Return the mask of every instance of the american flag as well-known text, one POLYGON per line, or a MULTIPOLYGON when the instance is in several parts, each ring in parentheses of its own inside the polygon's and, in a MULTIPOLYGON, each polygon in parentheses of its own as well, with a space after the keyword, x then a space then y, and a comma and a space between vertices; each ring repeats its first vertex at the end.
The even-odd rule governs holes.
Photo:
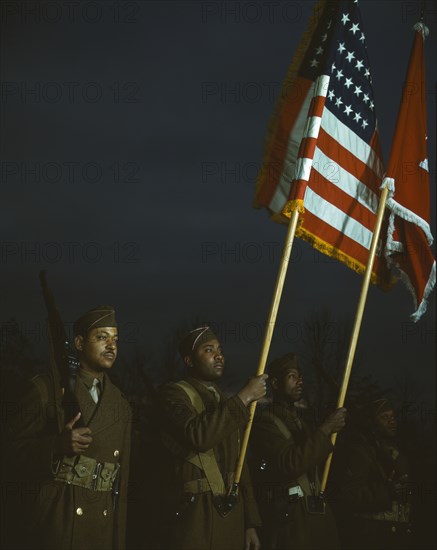
MULTIPOLYGON (((302 40, 291 66, 267 136, 265 156, 256 194, 255 205, 269 208, 277 221, 285 221, 294 209, 301 212, 296 235, 308 241, 320 251, 342 261, 356 271, 363 272, 367 263, 379 199, 383 170, 371 76, 362 22, 357 1, 330 2, 323 0, 315 8, 310 25, 302 40)), ((386 287, 392 281, 379 243, 371 280, 386 287)))
POLYGON ((413 321, 418 321, 426 310, 428 297, 435 285, 436 277, 436 265, 431 248, 433 241, 430 226, 430 189, 427 148, 425 64, 424 55, 424 40, 428 30, 422 22, 415 25, 415 35, 389 161, 383 185, 389 187, 391 195, 387 202, 387 207, 390 212, 387 242, 385 252, 389 265, 394 267, 412 294, 415 304, 415 311, 411 316, 413 321))

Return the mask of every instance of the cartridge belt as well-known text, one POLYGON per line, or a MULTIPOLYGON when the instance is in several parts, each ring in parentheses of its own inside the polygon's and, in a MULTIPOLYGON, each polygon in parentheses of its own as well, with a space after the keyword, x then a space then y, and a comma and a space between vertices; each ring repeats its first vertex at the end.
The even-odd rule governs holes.
POLYGON ((386 511, 374 513, 356 513, 355 516, 361 518, 382 521, 397 523, 409 523, 410 519, 410 504, 408 503, 403 504, 393 500, 391 509, 386 511))
POLYGON ((199 479, 188 481, 184 483, 184 493, 199 494, 204 493, 211 492, 211 489, 207 479, 205 478, 199 478, 199 479))
MULTIPOLYGON (((206 477, 202 477, 197 479, 188 481, 184 483, 184 493, 195 494, 200 494, 204 493, 213 492, 211 488, 211 483, 206 477)), ((233 471, 228 477, 233 481, 234 477, 233 471)))
POLYGON ((99 462, 95 459, 81 455, 73 457, 63 457, 58 464, 54 476, 56 480, 72 485, 80 486, 93 491, 111 491, 120 467, 120 463, 99 462))

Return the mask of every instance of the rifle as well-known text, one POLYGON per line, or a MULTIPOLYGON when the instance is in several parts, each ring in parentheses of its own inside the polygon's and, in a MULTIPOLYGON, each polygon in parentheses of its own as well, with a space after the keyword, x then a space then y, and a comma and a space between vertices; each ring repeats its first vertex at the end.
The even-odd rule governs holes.
POLYGON ((50 362, 54 387, 54 392, 58 414, 57 415, 58 429, 60 433, 64 429, 64 423, 61 414, 62 409, 64 412, 64 417, 67 422, 79 412, 79 406, 74 393, 76 379, 77 369, 79 365, 74 349, 69 341, 60 315, 56 307, 52 292, 48 286, 46 278, 46 271, 42 270, 39 274, 42 292, 47 312, 47 319, 49 343, 50 362))

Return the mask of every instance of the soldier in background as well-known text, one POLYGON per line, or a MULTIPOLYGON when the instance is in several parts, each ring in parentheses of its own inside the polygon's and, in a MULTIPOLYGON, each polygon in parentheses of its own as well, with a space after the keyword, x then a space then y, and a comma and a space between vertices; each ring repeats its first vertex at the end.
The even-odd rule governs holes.
POLYGON ((100 306, 80 317, 74 325, 75 345, 80 363, 74 389, 74 394, 80 411, 72 417, 56 401, 52 376, 44 374, 33 378, 9 430, 10 435, 6 450, 6 460, 20 490, 20 513, 23 518, 21 531, 17 535, 17 547, 45 550, 123 550, 125 543, 127 488, 129 473, 131 422, 130 406, 117 387, 113 385, 107 374, 117 358, 118 334, 114 309, 109 306, 100 306), (58 430, 59 419, 64 428, 60 434, 58 430))
POLYGON ((380 550, 416 548, 411 523, 411 507, 409 475, 407 461, 397 442, 397 423, 395 413, 391 404, 385 397, 381 397, 366 404, 362 409, 361 428, 340 442, 334 456, 335 499, 337 506, 337 514, 343 549, 348 550, 366 550, 370 548, 380 550))
POLYGON ((259 550, 260 546, 256 530, 260 523, 257 507, 252 490, 248 470, 244 466, 238 499, 228 514, 222 505, 226 502, 226 495, 233 481, 233 476, 240 450, 242 432, 249 419, 248 404, 264 396, 266 391, 266 375, 252 378, 242 390, 232 397, 226 398, 216 384, 223 376, 225 360, 220 342, 209 327, 201 327, 190 332, 180 344, 180 352, 187 369, 186 380, 165 385, 161 390, 163 439, 172 459, 172 481, 169 489, 170 499, 167 509, 172 511, 168 531, 169 539, 162 548, 194 550, 259 550))
POLYGON ((290 353, 270 363, 267 369, 273 393, 273 402, 260 411, 254 422, 251 444, 254 457, 254 473, 263 524, 262 539, 262 547, 271 550, 310 550, 337 549, 339 545, 334 516, 329 506, 319 498, 320 490, 319 469, 333 449, 330 439, 331 434, 344 428, 346 410, 342 408, 335 411, 317 428, 302 418, 302 409, 296 406, 303 396, 303 379, 296 355, 290 353))

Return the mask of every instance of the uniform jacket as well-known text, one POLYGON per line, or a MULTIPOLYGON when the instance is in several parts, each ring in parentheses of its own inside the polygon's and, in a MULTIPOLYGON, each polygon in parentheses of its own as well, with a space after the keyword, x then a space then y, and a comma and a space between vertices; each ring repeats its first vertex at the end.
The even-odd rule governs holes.
POLYGON ((29 390, 22 401, 19 411, 11 426, 11 440, 8 445, 8 463, 12 465, 14 476, 23 489, 19 497, 19 507, 26 514, 27 540, 29 547, 47 550, 123 550, 125 546, 126 510, 130 452, 131 414, 128 402, 105 373, 103 381, 103 390, 97 405, 93 402, 88 390, 78 376, 75 392, 82 415, 82 422, 91 429, 93 441, 84 455, 100 462, 120 463, 120 494, 115 507, 111 491, 93 491, 87 488, 65 483, 54 478, 56 466, 53 455, 53 444, 58 431, 56 415, 60 413, 62 425, 72 419, 65 419, 55 403, 52 379, 47 375, 41 375, 32 379, 29 390))
POLYGON ((298 417, 297 410, 292 404, 272 403, 260 412, 255 419, 251 443, 254 456, 254 463, 257 488, 260 495, 260 508, 264 526, 262 543, 263 548, 287 550, 317 550, 338 548, 338 540, 333 514, 327 504, 325 514, 315 514, 309 513, 307 500, 308 493, 318 495, 319 487, 317 482, 319 475, 318 469, 332 449, 331 440, 319 429, 312 429, 309 424, 298 417), (304 497, 291 501, 288 494, 289 489, 298 485, 307 493, 304 497), (291 438, 282 432, 274 420, 274 416, 280 418, 291 433, 291 438), (301 477, 305 475, 305 483, 301 477))
POLYGON ((217 401, 213 393, 197 380, 190 378, 186 380, 198 391, 206 409, 202 414, 197 413, 185 391, 175 384, 168 384, 162 388, 160 394, 164 420, 163 424, 164 442, 172 456, 173 484, 169 491, 174 500, 173 515, 171 522, 173 526, 171 548, 181 548, 193 550, 241 550, 244 545, 244 533, 246 528, 260 526, 260 521, 247 468, 243 469, 239 497, 237 503, 230 513, 224 518, 215 510, 212 492, 193 493, 186 489, 188 483, 205 477, 204 471, 187 461, 186 457, 193 452, 204 452, 213 448, 216 459, 225 482, 228 486, 234 473, 239 452, 242 433, 249 419, 248 411, 238 396, 226 399, 219 389, 220 402, 217 401))
POLYGON ((350 513, 378 513, 391 509, 394 497, 393 492, 393 484, 389 481, 392 477, 395 482, 408 472, 405 456, 394 445, 390 446, 374 437, 367 437, 361 434, 353 441, 340 446, 336 455, 336 469, 339 480, 338 497, 340 501, 350 513))
POLYGON ((417 543, 414 527, 411 523, 411 500, 408 494, 408 484, 403 487, 397 495, 394 491, 394 484, 390 481, 392 477, 395 483, 407 474, 407 465, 405 457, 396 447, 367 434, 357 434, 355 438, 340 445, 335 456, 334 468, 336 489, 335 500, 338 508, 337 512, 343 546, 349 550, 364 550, 368 548, 398 549, 400 550, 421 547, 417 543))

